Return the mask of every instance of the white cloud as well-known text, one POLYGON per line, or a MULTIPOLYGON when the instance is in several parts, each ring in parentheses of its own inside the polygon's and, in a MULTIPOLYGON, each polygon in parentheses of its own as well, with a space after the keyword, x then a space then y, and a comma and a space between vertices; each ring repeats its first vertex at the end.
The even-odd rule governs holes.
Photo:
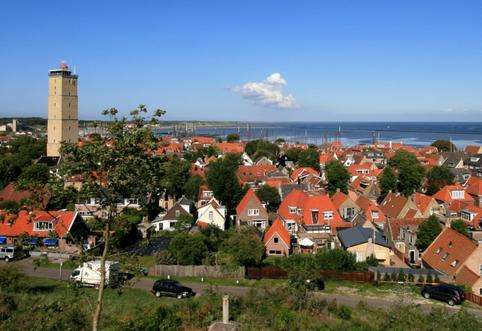
POLYGON ((287 85, 287 83, 280 73, 273 73, 267 77, 263 82, 248 82, 240 86, 232 87, 232 91, 238 94, 245 99, 249 100, 257 105, 274 108, 283 109, 291 109, 298 108, 298 105, 293 95, 289 94, 285 95, 283 92, 283 88, 287 85))

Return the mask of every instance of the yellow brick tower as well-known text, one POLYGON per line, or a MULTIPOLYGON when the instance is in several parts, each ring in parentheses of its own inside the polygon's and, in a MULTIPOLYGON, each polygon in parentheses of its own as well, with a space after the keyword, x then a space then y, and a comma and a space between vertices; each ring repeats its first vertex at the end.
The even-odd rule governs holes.
POLYGON ((47 133, 48 137, 47 146, 47 156, 60 156, 60 152, 61 142, 66 142, 75 143, 78 139, 78 114, 77 75, 73 75, 65 63, 61 63, 60 68, 49 71, 49 86, 48 109, 48 128, 47 133))

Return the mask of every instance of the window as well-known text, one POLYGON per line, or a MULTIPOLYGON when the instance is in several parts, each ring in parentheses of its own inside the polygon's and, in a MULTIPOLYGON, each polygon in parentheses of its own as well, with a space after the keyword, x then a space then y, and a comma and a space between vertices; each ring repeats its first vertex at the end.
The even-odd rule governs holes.
POLYGON ((452 248, 453 244, 451 240, 448 244, 448 247, 451 248, 452 248))
POLYGON ((295 214, 297 213, 297 209, 298 208, 289 206, 288 209, 289 207, 289 213, 291 214, 295 214))
POLYGON ((442 257, 442 261, 444 261, 448 258, 449 254, 450 253, 445 253, 442 257))
POLYGON ((53 224, 52 222, 44 221, 38 221, 40 222, 35 222, 34 227, 35 231, 49 231, 53 229, 53 224))
POLYGON ((372 219, 378 219, 379 217, 379 212, 377 211, 371 211, 371 215, 372 219))
POLYGON ((312 218, 312 222, 313 224, 317 224, 318 222, 318 211, 316 210, 312 210, 311 213, 312 218))
POLYGON ((355 214, 355 208, 351 207, 350 208, 346 208, 346 212, 345 214, 346 218, 352 218, 355 214))
POLYGON ((275 236, 273 239, 273 242, 277 244, 278 242, 279 244, 279 238, 275 236))
POLYGON ((464 191, 460 190, 456 190, 458 191, 451 191, 451 195, 452 199, 464 199, 464 191))
POLYGON ((179 218, 180 214, 180 210, 176 210, 175 213, 175 217, 178 218, 179 218))
POLYGON ((451 264, 449 264, 453 267, 456 267, 459 261, 458 260, 454 260, 454 262, 453 260, 451 264))
POLYGON ((248 209, 248 216, 258 216, 259 214, 259 209, 248 209))
POLYGON ((437 248, 437 249, 435 253, 438 254, 441 252, 441 247, 437 248))
POLYGON ((325 220, 329 220, 333 219, 333 211, 325 211, 324 214, 324 218, 325 220))
POLYGON ((208 217, 210 218, 208 219, 212 221, 213 219, 213 211, 209 211, 208 217))

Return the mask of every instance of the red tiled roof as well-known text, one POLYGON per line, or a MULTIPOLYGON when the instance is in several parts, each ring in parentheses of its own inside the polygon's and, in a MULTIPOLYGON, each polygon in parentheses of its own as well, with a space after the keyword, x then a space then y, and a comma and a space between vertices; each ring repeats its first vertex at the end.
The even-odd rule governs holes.
POLYGON ((265 181, 267 178, 266 173, 274 171, 278 168, 274 165, 267 164, 269 165, 258 165, 246 166, 242 165, 238 167, 237 174, 239 180, 242 184, 252 182, 261 181, 265 181))
POLYGON ((420 193, 417 192, 412 195, 412 198, 417 207, 422 213, 426 212, 427 209, 432 201, 433 198, 430 196, 420 193))
POLYGON ((300 176, 312 175, 319 176, 319 172, 314 169, 310 167, 300 167, 296 169, 295 169, 291 175, 290 177, 293 182, 297 181, 300 176))
POLYGON ((391 237, 392 235, 392 240, 398 240, 400 235, 400 229, 403 228, 409 227, 410 228, 415 232, 416 232, 420 224, 424 222, 427 219, 423 218, 406 218, 402 219, 391 219, 387 221, 389 225, 390 231, 391 237))
POLYGON ((467 185, 468 185, 466 191, 468 193, 475 196, 482 196, 482 178, 473 176, 473 177, 470 178, 467 185))
POLYGON ((356 201, 356 204, 363 210, 365 215, 365 219, 371 222, 379 223, 383 223, 386 222, 386 216, 378 205, 364 196, 360 196, 356 201), (374 218, 373 215, 374 213, 378 213, 378 218, 374 218))
POLYGON ((278 217, 269 228, 266 232, 263 239, 264 243, 267 243, 274 236, 272 235, 278 234, 278 235, 288 247, 288 249, 290 248, 291 244, 290 234, 284 226, 282 222, 278 217))
POLYGON ((257 196, 254 190, 255 189, 249 188, 248 190, 237 206, 236 209, 237 215, 240 215, 245 209, 250 201, 254 201, 260 208, 264 208, 261 201, 257 196))
POLYGON ((265 180, 265 184, 269 186, 273 187, 277 189, 283 185, 283 184, 287 184, 289 183, 289 179, 287 177, 285 178, 268 178, 265 180))
POLYGON ((211 137, 201 136, 196 136, 192 138, 192 142, 194 143, 205 144, 213 144, 216 142, 215 138, 211 137))
POLYGON ((230 153, 243 153, 244 151, 244 145, 240 142, 223 142, 221 143, 217 143, 216 145, 223 154, 230 153))
POLYGON ((473 198, 469 195, 461 185, 457 184, 453 185, 447 185, 445 186, 441 189, 432 197, 435 198, 435 199, 449 204, 453 201, 464 201, 473 202, 473 198), (455 191, 463 191, 464 193, 464 198, 462 199, 453 199, 451 193, 451 192, 455 191))
POLYGON ((388 193, 384 200, 383 201, 380 206, 381 210, 383 211, 385 215, 391 218, 397 218, 404 207, 407 203, 408 199, 401 195, 398 195, 394 193, 388 193))
POLYGON ((331 198, 332 201, 335 207, 338 209, 342 203, 346 201, 348 198, 348 196, 342 192, 341 191, 337 191, 331 198))
POLYGON ((458 270, 477 247, 477 245, 470 239, 456 231, 450 228, 445 228, 425 251, 422 255, 423 262, 432 268, 451 276, 454 276, 458 270), (455 266, 450 265, 456 261, 457 261, 455 266))
POLYGON ((14 182, 10 183, 6 186, 0 191, 0 202, 3 201, 11 201, 20 202, 21 200, 28 199, 31 197, 31 192, 24 190, 17 191, 15 187, 15 186, 14 182))
POLYGON ((54 225, 54 229, 58 236, 62 238, 66 236, 76 218, 77 213, 73 211, 35 211, 31 213, 24 210, 15 215, 10 215, 3 211, 0 211, 0 214, 4 216, 4 220, 0 224, 0 235, 10 237, 17 237, 24 233, 25 233, 33 237, 47 237, 50 231, 34 231, 34 223, 37 221, 51 221, 54 225))
POLYGON ((295 207, 301 209, 303 204, 303 200, 307 198, 308 195, 306 193, 296 189, 294 189, 283 199, 278 209, 278 214, 284 219, 289 219, 294 220, 299 223, 301 222, 301 214, 295 213, 290 213, 289 207, 295 207))

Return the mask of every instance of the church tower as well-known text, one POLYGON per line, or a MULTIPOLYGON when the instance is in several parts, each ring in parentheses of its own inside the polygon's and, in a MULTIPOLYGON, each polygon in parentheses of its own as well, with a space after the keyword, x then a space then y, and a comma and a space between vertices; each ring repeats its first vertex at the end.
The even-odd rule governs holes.
POLYGON ((77 75, 73 75, 66 64, 62 62, 59 69, 49 70, 49 85, 48 108, 47 149, 47 156, 52 157, 56 157, 60 156, 60 152, 61 142, 66 142, 75 143, 78 139, 78 114, 77 75))

